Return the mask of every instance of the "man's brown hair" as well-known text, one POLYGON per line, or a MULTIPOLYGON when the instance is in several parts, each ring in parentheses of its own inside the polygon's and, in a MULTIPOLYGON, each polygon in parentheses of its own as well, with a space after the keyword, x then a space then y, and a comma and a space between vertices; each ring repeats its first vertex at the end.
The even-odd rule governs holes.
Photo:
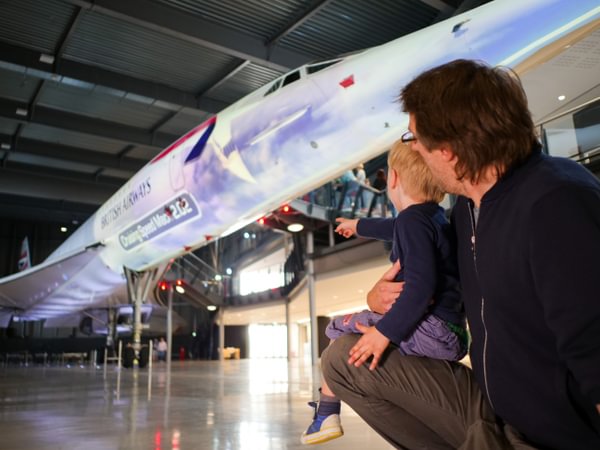
POLYGON ((426 148, 433 149, 443 144, 449 144, 457 158, 456 170, 458 178, 476 182, 486 167, 495 167, 498 176, 502 176, 505 172, 525 159, 539 145, 523 88, 516 74, 505 68, 493 68, 483 63, 469 60, 456 60, 423 72, 403 89, 400 96, 404 111, 413 115, 416 120, 416 136, 426 148))
POLYGON ((416 200, 423 202, 431 201, 439 204, 443 200, 445 193, 435 181, 428 167, 419 153, 413 150, 407 145, 398 140, 392 147, 388 155, 388 166, 397 172, 402 187, 407 194, 416 200))

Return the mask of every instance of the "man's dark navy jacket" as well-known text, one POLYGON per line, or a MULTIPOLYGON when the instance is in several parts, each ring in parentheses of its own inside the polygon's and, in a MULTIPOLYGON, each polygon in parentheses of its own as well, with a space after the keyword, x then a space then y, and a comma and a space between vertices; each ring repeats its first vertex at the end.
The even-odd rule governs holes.
POLYGON ((576 163, 565 159, 548 157, 536 150, 523 165, 509 172, 483 196, 476 223, 470 199, 459 198, 451 217, 457 232, 460 279, 468 319, 473 338, 471 357, 476 378, 495 411, 503 420, 515 427, 532 443, 542 448, 569 449, 600 449, 599 417, 594 404, 600 404, 600 183, 593 175, 576 163))

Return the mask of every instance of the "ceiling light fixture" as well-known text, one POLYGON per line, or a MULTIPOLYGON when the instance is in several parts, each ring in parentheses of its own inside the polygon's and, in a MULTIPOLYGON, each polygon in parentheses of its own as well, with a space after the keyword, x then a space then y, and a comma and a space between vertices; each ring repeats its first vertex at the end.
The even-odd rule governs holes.
POLYGON ((287 230, 291 232, 298 232, 303 230, 305 226, 299 223, 293 223, 287 226, 287 230))
POLYGON ((54 64, 55 58, 53 55, 42 53, 40 56, 39 61, 43 63, 50 64, 54 64))
POLYGON ((208 305, 207 308, 207 310, 212 311, 214 311, 218 308, 214 305, 208 305))
POLYGON ((559 95, 558 98, 559 101, 564 101, 566 98, 566 96, 564 95, 559 95))
POLYGON ((16 115, 21 116, 27 116, 28 112, 28 110, 24 108, 17 108, 16 111, 16 115))

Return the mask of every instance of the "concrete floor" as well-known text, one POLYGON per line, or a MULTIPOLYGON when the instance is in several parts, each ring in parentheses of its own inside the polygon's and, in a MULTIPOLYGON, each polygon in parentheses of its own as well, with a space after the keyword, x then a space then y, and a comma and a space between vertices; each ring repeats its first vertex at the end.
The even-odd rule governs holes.
POLYGON ((171 450, 181 449, 222 450, 272 450, 317 448, 325 450, 388 450, 393 448, 374 432, 346 405, 342 405, 342 421, 346 434, 341 438, 316 446, 302 446, 299 441, 301 433, 311 421, 312 411, 306 404, 314 396, 313 372, 310 364, 297 361, 289 363, 283 359, 256 359, 252 360, 201 361, 172 362, 170 372, 165 363, 155 364, 152 370, 117 369, 110 365, 107 370, 76 365, 71 367, 11 366, 0 368, 0 449, 12 450, 29 449, 134 449, 171 450))

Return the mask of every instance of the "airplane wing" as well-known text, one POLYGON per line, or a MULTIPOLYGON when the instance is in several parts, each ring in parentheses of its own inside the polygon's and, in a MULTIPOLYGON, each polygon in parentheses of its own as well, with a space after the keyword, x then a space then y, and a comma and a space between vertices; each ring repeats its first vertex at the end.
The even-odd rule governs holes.
POLYGON ((58 259, 43 263, 34 267, 4 278, 0 282, 0 308, 17 312, 26 312, 21 317, 35 319, 42 313, 41 304, 45 316, 71 312, 68 304, 60 301, 68 296, 68 291, 72 281, 96 256, 101 246, 93 245, 66 255, 58 259))

